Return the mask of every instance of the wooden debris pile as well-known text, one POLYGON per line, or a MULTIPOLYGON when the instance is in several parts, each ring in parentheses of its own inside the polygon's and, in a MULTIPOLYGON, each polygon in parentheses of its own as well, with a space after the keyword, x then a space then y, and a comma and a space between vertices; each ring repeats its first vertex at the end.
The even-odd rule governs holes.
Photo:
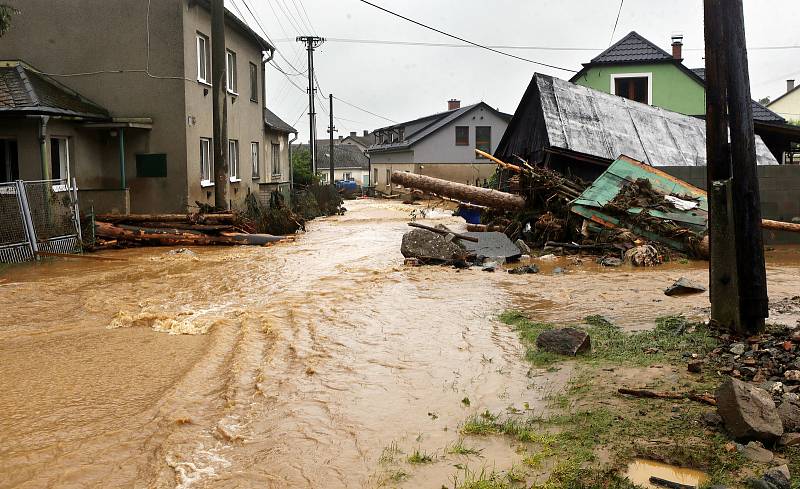
POLYGON ((142 246, 233 245, 264 245, 284 240, 286 236, 276 236, 268 234, 256 234, 254 224, 243 219, 235 213, 192 213, 188 214, 146 214, 124 215, 103 214, 95 216, 95 226, 96 248, 142 246))

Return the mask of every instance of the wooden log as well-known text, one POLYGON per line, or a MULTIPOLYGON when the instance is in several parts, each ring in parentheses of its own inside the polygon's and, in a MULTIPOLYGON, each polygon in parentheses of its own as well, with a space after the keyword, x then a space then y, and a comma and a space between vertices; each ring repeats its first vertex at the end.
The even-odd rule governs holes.
POLYGON ((687 399, 711 405, 716 405, 716 399, 712 396, 707 394, 685 393, 661 392, 643 389, 618 388, 620 394, 638 397, 664 399, 687 399))
POLYGON ((110 223, 98 221, 95 226, 97 236, 101 237, 152 245, 172 246, 177 245, 261 245, 271 242, 283 241, 285 238, 281 236, 231 233, 221 236, 212 236, 200 233, 183 231, 178 230, 139 228, 131 226, 116 226, 110 223))
POLYGON ((676 482, 660 478, 655 476, 650 476, 649 481, 651 484, 672 489, 696 489, 697 486, 683 484, 676 482))
POLYGON ((762 219, 761 223, 761 227, 765 229, 782 231, 800 233, 800 223, 791 223, 779 221, 770 220, 766 219, 762 219))
POLYGON ((497 209, 514 211, 523 209, 525 205, 525 198, 521 196, 489 189, 467 185, 436 178, 415 174, 408 172, 394 171, 391 175, 391 182, 409 188, 413 188, 464 201, 497 209))
POLYGON ((439 234, 445 235, 452 234, 458 239, 478 243, 479 239, 474 237, 468 236, 458 233, 453 232, 448 230, 444 230, 422 224, 412 222, 408 224, 409 226, 426 230, 439 234))
POLYGON ((114 261, 125 262, 129 260, 122 258, 115 258, 103 256, 94 256, 82 254, 75 254, 65 253, 51 252, 37 251, 35 255, 41 256, 52 257, 56 257, 78 259, 88 260, 103 261, 114 261))
POLYGON ((99 214, 95 216, 96 221, 115 223, 124 222, 133 223, 156 222, 172 222, 232 224, 235 219, 235 215, 231 213, 208 214, 193 213, 189 214, 131 214, 127 215, 107 214, 99 214))
POLYGON ((467 231, 472 232, 491 232, 495 231, 499 232, 503 232, 505 228, 504 226, 493 225, 479 224, 473 224, 467 223, 466 226, 467 231))
POLYGON ((522 173, 523 169, 518 166, 504 162, 490 154, 476 148, 474 151, 479 155, 492 161, 503 168, 508 169, 517 173, 522 173))
POLYGON ((168 228, 185 230, 196 231, 204 233, 217 234, 226 231, 231 231, 235 229, 235 226, 231 224, 196 224, 185 222, 140 222, 142 223, 137 223, 139 227, 148 228, 168 228))

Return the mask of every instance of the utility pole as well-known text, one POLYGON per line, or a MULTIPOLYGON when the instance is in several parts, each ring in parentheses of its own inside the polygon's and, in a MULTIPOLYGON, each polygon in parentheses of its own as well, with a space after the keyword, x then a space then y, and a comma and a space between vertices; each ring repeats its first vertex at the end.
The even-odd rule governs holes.
POLYGON ((330 166, 330 184, 335 186, 334 157, 334 133, 336 129, 334 125, 333 110, 333 95, 329 93, 329 118, 330 118, 328 130, 329 134, 329 144, 330 166))
POLYGON ((712 319, 721 325, 742 333, 755 333, 763 329, 768 312, 768 303, 758 181, 742 0, 704 0, 706 64, 707 181, 709 200, 710 275, 712 319))
POLYGON ((309 119, 310 139, 309 144, 311 156, 312 174, 316 175, 317 171, 316 125, 315 94, 314 79, 315 81, 313 56, 314 50, 326 40, 317 36, 298 36, 296 41, 305 43, 308 56, 308 74, 309 114, 309 119))
POLYGON ((219 209, 228 209, 229 205, 227 196, 228 192, 227 137, 227 97, 226 54, 224 16, 225 12, 224 0, 211 0, 212 34, 212 93, 213 159, 215 206, 219 209))

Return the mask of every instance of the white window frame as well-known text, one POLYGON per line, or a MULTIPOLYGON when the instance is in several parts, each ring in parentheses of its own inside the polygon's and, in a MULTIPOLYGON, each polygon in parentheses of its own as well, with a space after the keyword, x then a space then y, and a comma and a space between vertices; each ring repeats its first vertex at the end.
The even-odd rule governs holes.
POLYGON ((215 185, 214 184, 212 176, 213 168, 213 143, 211 138, 200 138, 200 162, 201 186, 206 187, 215 185))
POLYGON ((251 165, 252 179, 256 179, 256 180, 260 178, 260 156, 259 151, 260 151, 258 142, 250 142, 251 150, 251 165))
POLYGON ((341 180, 345 181, 349 181, 354 180, 353 175, 352 177, 352 172, 343 172, 341 180))
POLYGON ((209 37, 197 31, 196 36, 197 71, 197 81, 201 83, 210 85, 209 77, 210 65, 209 50, 208 52, 209 44, 209 37), (203 50, 201 54, 201 45, 202 43, 203 50))
POLYGON ((652 72, 647 73, 632 73, 610 74, 610 92, 612 95, 616 95, 616 79, 635 78, 647 78, 647 104, 652 106, 652 80, 653 76, 652 72))
MULTIPOLYGON (((71 181, 70 170, 70 150, 69 137, 61 136, 53 136, 49 138, 51 147, 54 140, 59 141, 59 180, 64 180, 67 182, 66 187, 69 187, 71 181)), ((53 185, 53 191, 63 191, 67 189, 62 185, 53 185)), ((55 175, 50 177, 55 179, 55 175)))
POLYGON ((238 96, 238 80, 236 68, 237 68, 236 53, 231 50, 226 50, 226 67, 227 85, 226 89, 229 94, 238 96))
POLYGON ((271 173, 273 180, 281 178, 282 174, 281 170, 280 157, 280 143, 271 143, 271 160, 270 158, 271 166, 271 173))
POLYGON ((229 139, 228 144, 228 155, 230 174, 229 180, 233 183, 240 182, 241 180, 239 161, 239 141, 234 139, 229 139))

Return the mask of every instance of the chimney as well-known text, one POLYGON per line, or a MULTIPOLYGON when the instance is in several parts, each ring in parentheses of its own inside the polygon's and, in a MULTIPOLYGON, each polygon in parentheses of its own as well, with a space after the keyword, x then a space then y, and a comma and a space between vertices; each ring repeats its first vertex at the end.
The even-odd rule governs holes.
POLYGON ((369 136, 369 131, 367 130, 363 130, 363 136, 365 137, 369 136))
POLYGON ((355 137, 357 133, 355 131, 351 131, 349 134, 350 137, 355 137))
POLYGON ((452 110, 459 109, 460 107, 460 100, 454 99, 450 99, 448 102, 448 110, 452 110))
POLYGON ((787 85, 787 93, 791 91, 795 88, 795 80, 793 79, 789 79, 786 81, 787 85))
POLYGON ((338 138, 339 141, 342 141, 343 137, 344 136, 339 135, 338 138))
POLYGON ((676 34, 672 36, 672 55, 675 60, 682 60, 682 56, 683 36, 682 34, 676 34))

